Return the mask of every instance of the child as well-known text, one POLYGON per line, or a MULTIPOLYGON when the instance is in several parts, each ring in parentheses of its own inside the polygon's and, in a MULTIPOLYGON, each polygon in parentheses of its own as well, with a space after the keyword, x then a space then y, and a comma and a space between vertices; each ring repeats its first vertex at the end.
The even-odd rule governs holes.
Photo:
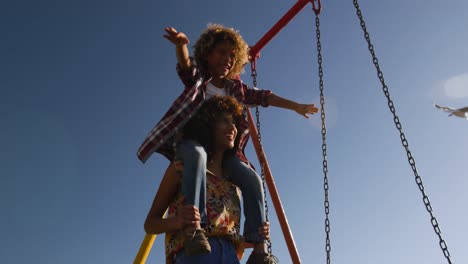
MULTIPOLYGON (((215 95, 229 95, 234 97, 241 103, 245 105, 261 105, 265 107, 270 105, 292 110, 307 118, 309 114, 317 113, 318 109, 312 104, 302 104, 279 97, 268 90, 260 90, 248 87, 240 80, 236 78, 243 70, 244 65, 248 62, 248 46, 238 32, 231 28, 224 27, 220 25, 209 25, 194 45, 194 58, 189 57, 188 45, 189 41, 185 34, 177 31, 173 28, 165 28, 166 33, 165 37, 176 46, 177 71, 186 88, 176 100, 160 122, 153 129, 143 143, 138 152, 138 157, 144 162, 155 150, 171 160, 175 158, 183 161, 184 165, 182 180, 182 192, 185 197, 185 203, 194 205, 199 209, 202 225, 206 223, 206 202, 205 191, 207 153, 199 143, 192 140, 176 140, 185 123, 193 116, 205 100, 215 95)), ((245 113, 239 122, 239 137, 235 155, 227 156, 223 162, 223 168, 227 177, 241 189, 244 202, 244 213, 245 217, 244 234, 246 240, 254 244, 254 249, 247 263, 271 263, 262 261, 269 255, 265 251, 265 239, 258 235, 257 231, 265 221, 263 189, 261 179, 251 167, 244 154, 244 149, 249 137, 248 124, 245 113)), ((193 236, 197 241, 202 241, 196 232, 197 237, 193 236)))

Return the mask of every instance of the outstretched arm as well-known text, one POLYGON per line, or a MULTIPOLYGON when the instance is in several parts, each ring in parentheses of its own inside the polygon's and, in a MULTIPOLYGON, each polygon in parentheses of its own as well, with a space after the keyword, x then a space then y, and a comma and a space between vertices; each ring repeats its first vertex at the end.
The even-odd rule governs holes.
POLYGON ((187 36, 182 32, 178 32, 175 28, 171 27, 167 27, 165 28, 166 34, 163 36, 176 46, 176 54, 177 60, 182 70, 183 69, 187 69, 191 67, 191 64, 189 56, 189 51, 187 46, 190 42, 187 36))
POLYGON ((305 117, 305 118, 309 118, 308 114, 314 114, 318 112, 318 110, 315 106, 314 104, 302 104, 283 98, 272 93, 267 98, 267 104, 273 106, 292 110, 305 117))

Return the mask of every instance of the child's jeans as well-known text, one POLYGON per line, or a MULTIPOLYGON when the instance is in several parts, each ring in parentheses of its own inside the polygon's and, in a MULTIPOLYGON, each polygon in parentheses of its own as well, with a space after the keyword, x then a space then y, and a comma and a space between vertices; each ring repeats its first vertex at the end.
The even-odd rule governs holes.
POLYGON ((195 256, 186 256, 183 249, 176 255, 176 264, 193 264, 197 263, 210 264, 221 264, 219 263, 228 264, 238 264, 240 263, 237 257, 236 250, 232 241, 226 238, 208 237, 209 242, 211 247, 211 253, 194 255, 195 256))
MULTIPOLYGON (((244 235, 247 242, 259 242, 264 241, 264 238, 258 234, 258 228, 262 226, 265 221, 265 214, 264 209, 265 204, 262 181, 259 175, 247 164, 243 162, 235 155, 230 155, 224 158, 223 164, 224 172, 231 181, 240 188, 243 198, 245 220, 244 227, 244 235)), ((206 170, 207 156, 206 152, 202 146, 196 142, 191 140, 184 140, 178 144, 176 152, 176 159, 182 160, 184 165, 183 167, 182 184, 181 188, 182 193, 185 197, 184 204, 194 204, 199 210, 201 218, 201 225, 207 224, 206 201, 206 170)))
POLYGON ((262 181, 261 177, 247 164, 239 159, 236 155, 228 155, 223 162, 223 168, 224 172, 231 182, 238 186, 242 193, 245 219, 244 226, 244 235, 247 242, 260 242, 264 241, 264 238, 258 234, 258 228, 260 228, 266 220, 265 217, 265 204, 262 181))
POLYGON ((174 159, 183 161, 183 167, 181 191, 185 198, 184 200, 184 204, 190 204, 195 205, 198 209, 200 214, 202 226, 207 223, 206 200, 206 174, 207 154, 203 147, 198 143, 192 140, 184 140, 177 145, 174 159))

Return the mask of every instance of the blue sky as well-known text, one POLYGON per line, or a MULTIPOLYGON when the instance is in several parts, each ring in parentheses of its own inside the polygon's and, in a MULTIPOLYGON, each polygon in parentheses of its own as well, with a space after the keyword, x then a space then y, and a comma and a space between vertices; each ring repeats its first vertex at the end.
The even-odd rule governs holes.
MULTIPOLYGON (((162 36, 164 27, 172 26, 186 33, 193 43, 208 23, 214 22, 237 28, 252 46, 296 1, 120 1, 26 1, 1 3, 0 20, 2 39, 0 46, 0 121, 0 151, 1 260, 10 263, 131 263, 144 236, 143 222, 168 161, 154 154, 146 164, 141 164, 135 153, 144 138, 181 91, 182 86, 176 75, 174 49, 162 36)), ((445 263, 444 259, 384 97, 351 1, 322 1, 321 30, 327 117, 332 263, 426 263, 445 263)), ((433 107, 432 102, 455 107, 468 106, 467 1, 363 1, 360 5, 396 109, 454 263, 468 263, 468 232, 466 151, 468 147, 466 136, 467 120, 451 117, 433 107)), ((290 111, 269 108, 261 110, 263 143, 303 263, 325 263, 325 247, 320 119, 318 115, 307 120, 290 111)), ((314 14, 310 4, 262 50, 257 66, 259 87, 273 90, 277 94, 296 101, 319 103, 314 14)), ((273 250, 282 263, 291 263, 275 214, 272 210, 270 217, 272 224, 273 250)), ((163 263, 163 236, 157 238, 147 263, 163 263)), ((246 155, 257 163, 250 144, 246 155)), ((242 79, 251 84, 248 66, 242 79)))

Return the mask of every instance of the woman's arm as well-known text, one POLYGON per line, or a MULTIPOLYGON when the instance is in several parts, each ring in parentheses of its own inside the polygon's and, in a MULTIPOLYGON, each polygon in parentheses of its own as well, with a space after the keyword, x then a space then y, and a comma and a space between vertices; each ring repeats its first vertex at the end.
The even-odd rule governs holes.
POLYGON ((146 233, 151 234, 157 234, 179 230, 185 226, 191 224, 193 225, 200 221, 198 210, 194 205, 185 205, 178 209, 178 213, 176 217, 166 218, 162 217, 177 193, 179 182, 177 173, 174 165, 172 162, 167 169, 164 175, 152 204, 151 208, 145 221, 144 226, 146 233))

